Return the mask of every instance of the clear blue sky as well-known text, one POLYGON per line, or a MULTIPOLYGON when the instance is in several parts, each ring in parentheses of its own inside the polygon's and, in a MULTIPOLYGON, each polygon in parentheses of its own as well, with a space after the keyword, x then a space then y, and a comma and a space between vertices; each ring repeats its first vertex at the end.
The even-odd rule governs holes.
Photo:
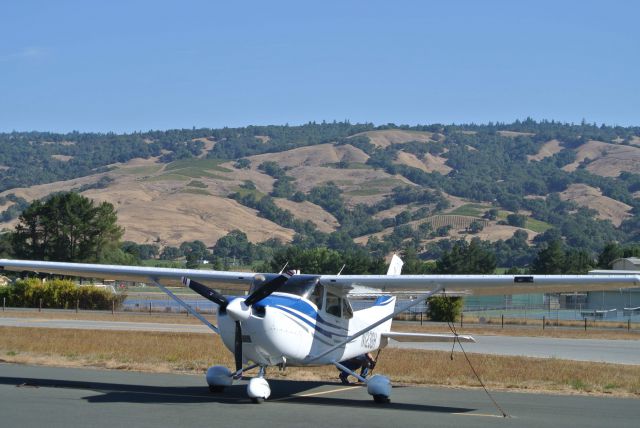
POLYGON ((10 0, 0 3, 0 131, 126 131, 174 128, 240 126, 255 124, 298 124, 310 121, 348 120, 355 122, 411 124, 507 121, 527 117, 640 126, 640 2, 608 1, 270 1, 94 1, 10 0))

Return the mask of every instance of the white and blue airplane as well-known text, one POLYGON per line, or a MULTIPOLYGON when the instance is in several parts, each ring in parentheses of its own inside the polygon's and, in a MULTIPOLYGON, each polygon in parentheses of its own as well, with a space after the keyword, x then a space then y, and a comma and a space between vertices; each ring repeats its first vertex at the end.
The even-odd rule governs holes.
POLYGON ((640 285, 640 274, 594 275, 401 275, 402 261, 395 255, 386 275, 339 275, 301 274, 295 271, 276 273, 257 273, 163 268, 0 259, 0 269, 22 272, 26 271, 73 276, 153 283, 221 337, 224 344, 235 356, 235 371, 223 366, 210 366, 205 375, 211 392, 221 392, 240 378, 248 370, 259 368, 258 376, 249 380, 246 393, 255 403, 267 399, 271 392, 265 373, 267 367, 332 365, 357 378, 367 386, 367 390, 376 402, 388 402, 392 391, 391 381, 385 376, 378 374, 364 378, 344 365, 345 361, 386 346, 389 340, 416 342, 458 341, 474 342, 473 337, 460 335, 405 333, 391 331, 392 319, 398 314, 426 301, 429 297, 439 293, 447 295, 490 295, 607 290, 633 287, 640 285), (218 305, 218 326, 213 325, 166 287, 183 284, 218 305), (357 295, 377 296, 376 302, 364 309, 353 311, 349 298, 357 295), (247 294, 228 298, 214 288, 243 290, 247 294), (410 292, 413 299, 396 308, 397 293, 410 292))

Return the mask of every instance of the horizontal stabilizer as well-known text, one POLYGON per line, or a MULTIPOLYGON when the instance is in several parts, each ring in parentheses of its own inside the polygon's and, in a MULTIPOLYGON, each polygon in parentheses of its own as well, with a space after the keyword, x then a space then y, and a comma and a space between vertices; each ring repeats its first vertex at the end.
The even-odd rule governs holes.
MULTIPOLYGON (((456 336, 452 334, 439 334, 417 333, 386 332, 381 335, 386 338, 401 342, 453 342, 456 338, 456 336)), ((471 336, 465 335, 457 335, 457 339, 461 342, 467 342, 476 343, 475 339, 471 336)))

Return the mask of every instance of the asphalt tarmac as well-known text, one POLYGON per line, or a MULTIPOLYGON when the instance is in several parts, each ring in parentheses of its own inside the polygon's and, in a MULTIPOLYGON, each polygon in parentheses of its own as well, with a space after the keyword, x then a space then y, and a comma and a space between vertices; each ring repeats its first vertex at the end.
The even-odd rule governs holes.
MULTIPOLYGON (((640 340, 571 339, 563 338, 531 337, 485 336, 476 336, 477 342, 464 344, 465 350, 470 353, 535 357, 542 358, 554 358, 584 361, 605 362, 619 364, 640 364, 640 340)), ((206 333, 211 331, 203 325, 169 324, 159 323, 74 320, 64 320, 58 319, 48 320, 40 318, 10 318, 1 317, 0 326, 76 329, 142 331, 182 332, 206 333)), ((402 343, 391 341, 389 346, 394 347, 450 351, 451 343, 402 343)))
POLYGON ((418 387, 395 387, 389 404, 375 404, 364 387, 299 381, 271 381, 272 397, 262 404, 252 404, 245 394, 245 382, 227 389, 224 394, 210 394, 201 376, 27 366, 0 363, 0 426, 28 428, 54 427, 183 427, 187 426, 216 427, 343 427, 487 427, 492 426, 527 427, 637 427, 640 419, 639 400, 601 397, 569 396, 499 392, 492 395, 510 417, 504 418, 481 389, 465 390, 418 387))

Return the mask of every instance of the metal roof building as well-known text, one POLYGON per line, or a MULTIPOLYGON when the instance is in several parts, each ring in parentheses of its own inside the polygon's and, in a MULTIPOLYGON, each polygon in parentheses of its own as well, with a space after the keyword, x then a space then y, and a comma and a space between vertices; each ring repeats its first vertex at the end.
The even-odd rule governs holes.
POLYGON ((623 258, 617 259, 612 262, 612 270, 623 270, 640 271, 640 258, 634 257, 630 257, 628 258, 623 258))

